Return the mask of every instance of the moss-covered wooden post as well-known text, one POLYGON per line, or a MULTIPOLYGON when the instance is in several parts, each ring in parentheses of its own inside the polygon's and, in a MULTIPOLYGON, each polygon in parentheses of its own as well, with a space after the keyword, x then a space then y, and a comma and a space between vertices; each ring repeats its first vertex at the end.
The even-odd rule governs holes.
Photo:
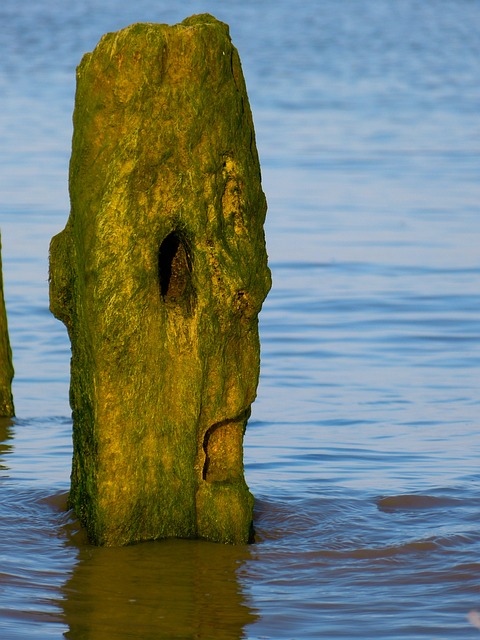
POLYGON ((263 227, 266 210, 250 109, 238 54, 231 42, 227 26, 209 15, 198 15, 177 25, 137 24, 103 37, 93 52, 85 55, 78 69, 70 179, 71 214, 64 230, 52 239, 50 261, 51 310, 68 328, 72 346, 71 395, 74 447, 70 504, 86 527, 92 543, 114 545, 165 537, 198 537, 220 542, 245 543, 251 539, 253 501, 243 473, 243 436, 258 382, 259 364, 258 314, 270 286, 263 227))
POLYGON ((1 236, 0 238, 0 416, 6 417, 10 417, 14 416, 14 406, 11 388, 11 385, 14 373, 12 362, 12 356, 9 339, 7 319, 4 297, 1 252, 1 236))

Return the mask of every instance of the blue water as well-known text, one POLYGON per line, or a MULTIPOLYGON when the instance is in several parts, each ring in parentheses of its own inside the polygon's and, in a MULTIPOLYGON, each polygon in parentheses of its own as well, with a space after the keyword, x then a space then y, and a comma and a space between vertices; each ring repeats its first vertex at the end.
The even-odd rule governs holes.
POLYGON ((480 603, 480 421, 480 2, 476 0, 332 0, 152 1, 3 0, 0 9, 0 217, 5 292, 16 374, 14 388, 17 418, 0 423, 0 637, 9 640, 32 638, 176 638, 201 640, 339 638, 432 640, 477 638, 480 603), (68 397, 70 350, 65 328, 48 313, 48 240, 64 227, 69 211, 67 183, 76 64, 104 33, 137 21, 174 22, 206 10, 228 23, 241 57, 254 117, 265 190, 269 204, 266 233, 274 285, 261 313, 262 377, 245 441, 246 478, 256 498, 257 544, 243 548, 182 541, 150 543, 124 549, 97 549, 88 545, 72 514, 63 511, 71 464, 71 424, 68 397))

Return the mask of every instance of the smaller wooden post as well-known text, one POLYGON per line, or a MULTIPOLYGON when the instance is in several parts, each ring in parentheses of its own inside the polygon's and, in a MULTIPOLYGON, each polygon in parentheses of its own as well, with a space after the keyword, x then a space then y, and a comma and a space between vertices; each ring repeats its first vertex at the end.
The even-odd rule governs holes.
POLYGON ((11 384, 14 373, 12 362, 12 357, 8 332, 7 318, 4 298, 1 253, 1 237, 0 239, 0 416, 6 417, 10 417, 14 415, 14 407, 11 389, 11 384))

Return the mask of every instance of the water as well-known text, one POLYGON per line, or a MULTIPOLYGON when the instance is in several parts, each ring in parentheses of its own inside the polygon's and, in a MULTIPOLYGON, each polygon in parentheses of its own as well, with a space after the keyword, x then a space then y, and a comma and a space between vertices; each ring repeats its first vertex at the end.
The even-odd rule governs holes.
POLYGON ((476 610, 480 610, 479 456, 480 360, 480 136, 480 3, 476 0, 361 0, 295 2, 291 0, 152 2, 3 0, 0 9, 0 225, 3 243, 4 280, 16 372, 14 391, 18 418, 0 423, 0 637, 10 640, 33 638, 301 639, 306 638, 464 639, 478 637, 476 610), (266 228, 274 286, 261 314, 262 376, 245 443, 246 476, 256 499, 257 544, 239 548, 188 541, 149 543, 123 549, 89 547, 73 516, 64 510, 71 462, 71 423, 68 403, 69 345, 64 328, 48 312, 47 259, 49 238, 63 227, 68 215, 67 181, 75 66, 104 33, 140 20, 172 23, 206 10, 227 22, 241 55, 254 116, 269 210, 266 228))

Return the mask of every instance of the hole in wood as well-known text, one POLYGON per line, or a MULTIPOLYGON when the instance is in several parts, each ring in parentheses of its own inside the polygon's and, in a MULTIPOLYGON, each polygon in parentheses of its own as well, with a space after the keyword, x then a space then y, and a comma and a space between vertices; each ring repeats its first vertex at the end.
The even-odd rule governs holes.
POLYGON ((185 242, 181 235, 176 231, 172 231, 163 241, 159 250, 158 263, 160 290, 163 299, 167 302, 178 302, 189 298, 192 289, 191 278, 191 264, 188 250, 185 242))
POLYGON ((205 459, 203 470, 203 479, 209 482, 233 481, 243 476, 243 440, 246 423, 250 414, 250 408, 237 418, 220 422, 211 426, 205 433, 203 444, 205 459))

